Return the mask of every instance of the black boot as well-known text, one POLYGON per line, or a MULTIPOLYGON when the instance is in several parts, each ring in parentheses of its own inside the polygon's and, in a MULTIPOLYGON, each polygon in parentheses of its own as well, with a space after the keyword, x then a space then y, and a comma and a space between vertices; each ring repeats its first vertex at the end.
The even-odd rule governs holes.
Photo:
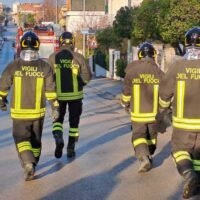
POLYGON ((55 152, 55 157, 57 158, 61 158, 62 156, 63 151, 62 153, 62 151, 64 146, 63 133, 61 132, 56 132, 54 133, 53 133, 55 140, 56 145, 55 152))
POLYGON ((28 181, 33 180, 35 171, 35 168, 33 163, 29 163, 24 165, 24 169, 25 181, 28 181))
POLYGON ((76 155, 75 150, 75 144, 77 140, 77 138, 75 137, 69 136, 67 148, 67 157, 69 157, 70 158, 75 156, 76 155))
POLYGON ((139 162, 140 162, 140 166, 138 172, 146 172, 150 170, 152 166, 152 162, 148 156, 142 156, 138 158, 139 162))
POLYGON ((182 195, 184 199, 187 199, 191 197, 196 194, 198 185, 198 177, 195 171, 193 170, 189 170, 183 173, 184 182, 183 191, 182 195))

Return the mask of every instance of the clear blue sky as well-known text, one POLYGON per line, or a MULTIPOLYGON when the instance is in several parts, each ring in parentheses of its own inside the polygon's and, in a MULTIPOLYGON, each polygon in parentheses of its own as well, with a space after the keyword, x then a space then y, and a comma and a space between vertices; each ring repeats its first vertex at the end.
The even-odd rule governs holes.
POLYGON ((36 3, 44 1, 42 0, 0 0, 0 2, 1 2, 6 5, 12 8, 12 4, 16 2, 25 3, 36 3))

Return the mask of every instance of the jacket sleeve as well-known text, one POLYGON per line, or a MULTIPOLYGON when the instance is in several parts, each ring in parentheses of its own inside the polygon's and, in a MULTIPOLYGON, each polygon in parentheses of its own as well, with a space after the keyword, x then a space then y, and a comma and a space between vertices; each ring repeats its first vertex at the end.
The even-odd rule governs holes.
POLYGON ((84 83, 85 84, 86 84, 91 80, 92 76, 92 74, 89 66, 87 62, 84 57, 80 54, 79 56, 79 60, 81 64, 80 69, 80 75, 84 83))
POLYGON ((172 97, 174 96, 175 77, 175 73, 174 73, 176 66, 171 66, 167 73, 162 77, 159 89, 159 104, 160 108, 167 108, 171 106, 172 97))
POLYGON ((129 73, 126 73, 124 80, 123 91, 122 89, 121 100, 121 105, 124 107, 131 105, 130 104, 131 95, 132 81, 131 77, 129 73))
POLYGON ((48 63, 45 64, 48 66, 45 66, 45 71, 46 69, 45 76, 45 95, 47 99, 47 100, 51 101, 52 100, 57 100, 56 87, 55 83, 55 79, 54 75, 53 70, 48 63))
POLYGON ((14 66, 11 64, 9 64, 3 72, 1 77, 0 80, 0 96, 1 100, 3 96, 4 97, 6 98, 11 87, 13 83, 13 77, 14 69, 13 71, 14 66))
POLYGON ((54 73, 55 73, 54 65, 55 63, 55 54, 54 53, 50 55, 48 59, 48 62, 51 67, 52 68, 54 73))

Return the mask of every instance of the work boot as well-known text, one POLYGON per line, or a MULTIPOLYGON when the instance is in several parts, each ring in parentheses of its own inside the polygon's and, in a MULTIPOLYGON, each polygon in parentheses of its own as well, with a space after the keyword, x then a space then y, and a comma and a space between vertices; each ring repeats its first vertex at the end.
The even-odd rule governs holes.
POLYGON ((139 158, 140 166, 138 172, 146 172, 150 170, 152 165, 152 163, 148 156, 142 156, 140 157, 139 158))
POLYGON ((77 140, 76 137, 73 137, 69 136, 67 148, 67 157, 72 158, 70 157, 75 157, 76 153, 75 152, 75 144, 77 140))
POLYGON ((194 170, 190 170, 188 171, 183 174, 184 182, 183 191, 182 195, 184 199, 187 199, 191 197, 196 194, 198 186, 198 177, 195 171, 194 170))
POLYGON ((24 167, 25 181, 28 181, 33 180, 35 171, 35 168, 33 163, 28 163, 27 165, 26 163, 24 167))
POLYGON ((62 156, 63 151, 62 153, 62 151, 64 146, 63 133, 61 132, 57 132, 53 134, 55 139, 56 146, 55 151, 55 157, 57 158, 61 158, 62 156))

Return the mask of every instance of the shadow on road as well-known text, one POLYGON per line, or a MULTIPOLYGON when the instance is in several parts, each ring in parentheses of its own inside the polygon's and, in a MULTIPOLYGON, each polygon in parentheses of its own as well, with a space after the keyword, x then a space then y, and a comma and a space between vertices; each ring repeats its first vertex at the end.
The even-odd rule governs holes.
MULTIPOLYGON (((97 138, 87 143, 83 146, 77 149, 76 154, 76 159, 80 158, 81 156, 95 148, 96 148, 99 146, 109 142, 130 132, 130 126, 124 126, 116 130, 112 131, 109 132, 104 135, 97 138)), ((39 164, 37 169, 39 170, 46 167, 53 165, 51 168, 41 174, 37 175, 36 178, 37 179, 41 178, 48 175, 60 170, 66 165, 71 162, 73 162, 74 159, 65 159, 67 158, 63 155, 64 156, 60 159, 59 160, 55 159, 49 161, 41 165, 40 166, 39 164)))
POLYGON ((160 152, 155 156, 153 160, 155 161, 154 164, 154 168, 156 168, 162 165, 165 160, 170 156, 171 150, 171 145, 169 141, 160 152))
POLYGON ((107 198, 112 191, 117 185, 118 184, 118 180, 117 176, 124 170, 130 166, 134 163, 134 159, 132 157, 125 160, 121 163, 117 165, 113 168, 111 170, 107 171, 94 175, 86 177, 81 179, 54 192, 40 199, 41 200, 64 200, 68 199, 79 200, 92 200, 96 199, 97 200, 102 200, 107 198))

